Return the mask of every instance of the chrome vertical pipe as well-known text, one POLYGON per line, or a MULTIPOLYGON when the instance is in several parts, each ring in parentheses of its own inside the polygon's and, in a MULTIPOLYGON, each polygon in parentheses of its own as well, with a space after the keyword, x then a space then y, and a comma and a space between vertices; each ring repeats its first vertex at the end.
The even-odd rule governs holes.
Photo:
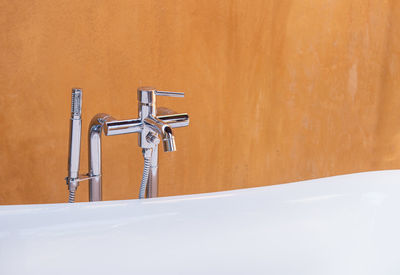
POLYGON ((101 170, 101 126, 97 125, 93 125, 89 131, 89 173, 89 177, 94 177, 89 180, 89 201, 102 201, 102 193, 101 170))
POLYGON ((89 136, 88 145, 88 149, 89 155, 88 159, 89 163, 89 201, 102 201, 102 183, 101 174, 102 170, 101 163, 101 137, 104 124, 108 121, 115 120, 107 114, 100 113, 95 116, 91 121, 89 127, 89 131, 88 138, 89 136))
POLYGON ((155 145, 153 151, 151 161, 151 166, 149 178, 147 186, 146 195, 147 198, 153 198, 158 197, 158 145, 155 145))

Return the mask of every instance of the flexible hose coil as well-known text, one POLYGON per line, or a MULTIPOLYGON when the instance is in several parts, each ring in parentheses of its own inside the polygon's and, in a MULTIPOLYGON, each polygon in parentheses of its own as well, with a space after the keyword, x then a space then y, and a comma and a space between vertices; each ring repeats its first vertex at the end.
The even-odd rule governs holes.
POLYGON ((70 203, 74 203, 75 201, 75 191, 77 190, 70 190, 69 193, 69 198, 68 202, 70 203))
POLYGON ((150 172, 151 166, 151 159, 152 149, 143 149, 144 162, 144 166, 142 179, 140 187, 139 198, 140 199, 141 199, 145 198, 145 194, 150 172))

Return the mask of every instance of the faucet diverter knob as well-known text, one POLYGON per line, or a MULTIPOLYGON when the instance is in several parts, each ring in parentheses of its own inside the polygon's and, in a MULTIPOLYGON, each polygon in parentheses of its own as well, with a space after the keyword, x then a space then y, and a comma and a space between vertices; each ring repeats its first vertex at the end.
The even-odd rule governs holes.
POLYGON ((156 145, 158 145, 160 142, 160 140, 157 135, 151 132, 149 132, 146 136, 146 140, 150 143, 152 143, 156 145))

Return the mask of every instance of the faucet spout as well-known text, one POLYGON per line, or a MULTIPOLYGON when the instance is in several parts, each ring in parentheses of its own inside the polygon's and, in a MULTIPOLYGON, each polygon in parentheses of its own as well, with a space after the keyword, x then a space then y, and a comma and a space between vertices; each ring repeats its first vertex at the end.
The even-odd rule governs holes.
POLYGON ((165 128, 165 134, 163 137, 163 147, 165 152, 171 152, 176 151, 176 148, 175 139, 172 133, 172 129, 170 127, 166 127, 168 128, 165 128))
POLYGON ((156 117, 148 116, 150 117, 148 117, 144 119, 144 123, 148 126, 154 131, 161 135, 163 142, 163 147, 165 152, 169 152, 176 151, 176 148, 175 139, 173 135, 172 128, 171 126, 162 120, 156 117))

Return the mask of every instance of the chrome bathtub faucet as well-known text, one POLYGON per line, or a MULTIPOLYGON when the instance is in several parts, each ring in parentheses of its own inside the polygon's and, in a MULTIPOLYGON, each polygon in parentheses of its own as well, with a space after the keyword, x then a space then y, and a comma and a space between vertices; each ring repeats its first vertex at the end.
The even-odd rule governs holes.
POLYGON ((163 107, 159 108, 156 107, 156 96, 184 97, 184 93, 171 92, 165 91, 158 91, 151 87, 141 87, 137 89, 138 99, 138 113, 140 118, 124 120, 117 120, 108 114, 100 113, 94 116, 89 125, 89 142, 88 146, 89 154, 89 172, 85 175, 79 175, 80 139, 81 141, 81 121, 82 89, 72 89, 72 105, 70 130, 69 157, 68 169, 69 173, 66 179, 69 191, 69 202, 74 202, 75 198, 75 194, 80 181, 89 180, 89 201, 102 201, 101 154, 101 137, 102 131, 107 136, 135 133, 139 133, 138 144, 142 149, 144 160, 144 168, 139 198, 144 198, 157 197, 158 193, 158 145, 160 141, 159 137, 160 135, 165 153, 176 150, 175 140, 172 129, 175 128, 184 127, 189 125, 189 117, 187 113, 182 113, 178 114, 173 111, 163 107))

